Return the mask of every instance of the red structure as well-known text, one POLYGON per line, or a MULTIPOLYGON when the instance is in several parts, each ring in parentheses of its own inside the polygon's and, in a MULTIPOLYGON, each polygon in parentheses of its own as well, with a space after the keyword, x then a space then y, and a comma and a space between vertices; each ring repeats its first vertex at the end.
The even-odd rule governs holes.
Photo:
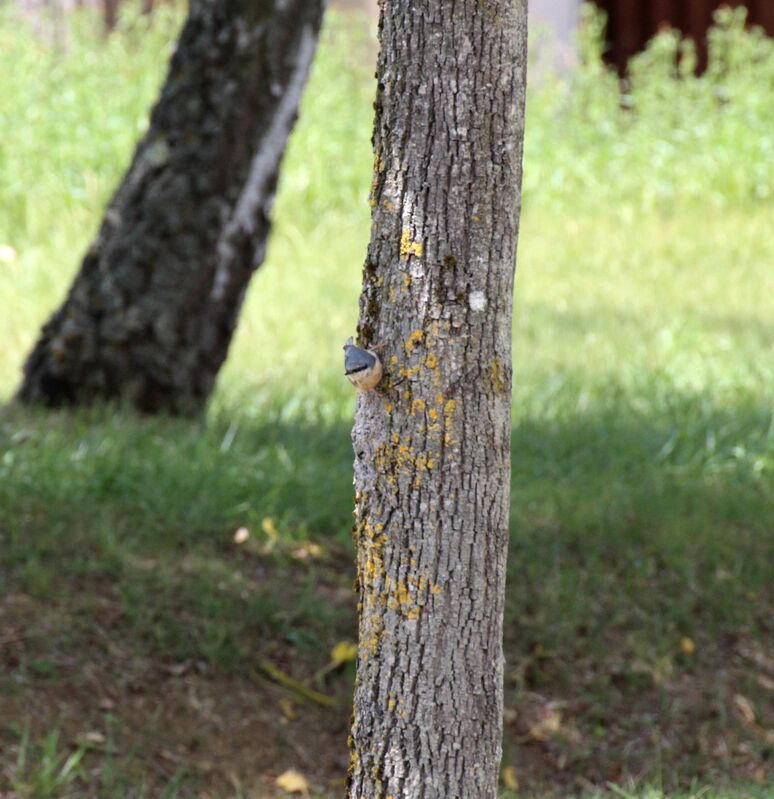
POLYGON ((701 65, 706 64, 706 33, 712 22, 713 11, 722 6, 746 6, 748 10, 748 23, 762 26, 770 35, 774 35, 774 0, 594 0, 608 15, 608 38, 609 44, 608 59, 623 73, 630 56, 642 50, 649 39, 662 27, 667 25, 679 29, 684 35, 692 38, 698 45, 701 65))

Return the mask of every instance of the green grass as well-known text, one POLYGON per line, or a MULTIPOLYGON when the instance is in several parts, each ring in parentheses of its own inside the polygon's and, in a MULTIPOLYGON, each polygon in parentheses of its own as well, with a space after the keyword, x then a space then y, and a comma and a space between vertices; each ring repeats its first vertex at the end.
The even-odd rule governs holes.
MULTIPOLYGON (((774 103, 772 42, 740 30, 738 17, 725 16, 714 35, 711 68, 701 79, 672 73, 676 41, 666 34, 637 62, 623 105, 613 78, 595 60, 596 38, 585 37, 584 66, 570 83, 544 76, 529 96, 524 198, 515 309, 512 534, 506 627, 507 705, 517 705, 528 691, 585 698, 603 712, 579 711, 573 724, 611 750, 637 734, 618 718, 647 686, 696 678, 720 715, 711 725, 726 730, 724 669, 734 640, 761 641, 770 630, 770 564, 774 555, 774 242, 774 103), (692 655, 680 647, 685 637, 696 644, 692 655)), ((56 414, 9 405, 0 412, 0 580, 4 594, 22 594, 51 609, 51 619, 31 625, 15 672, 47 686, 63 678, 62 654, 82 646, 105 597, 118 609, 120 638, 133 654, 174 662, 202 660, 219 675, 251 670, 256 654, 275 644, 290 652, 299 675, 317 671, 335 641, 353 635, 350 554, 352 391, 340 373, 341 345, 355 327, 361 266, 369 229, 371 46, 365 32, 335 16, 329 25, 285 164, 268 260, 253 281, 235 341, 206 418, 196 422, 132 416, 107 407, 56 414), (301 559, 298 548, 311 541, 322 548, 322 558, 301 559), (252 533, 248 545, 235 547, 232 534, 243 525, 252 533)), ((180 17, 162 12, 152 26, 129 17, 119 34, 102 43, 86 17, 76 24, 66 52, 57 52, 0 14, 0 245, 8 245, 0 265, 0 399, 10 399, 40 325, 60 301, 144 124, 180 17)), ((72 752, 46 732, 36 739, 51 789, 29 788, 42 778, 26 766, 11 784, 22 797, 64 797, 77 764, 61 776, 72 752)), ((695 753, 672 763, 663 780, 668 789, 699 774, 721 781, 742 771, 695 753)), ((753 791, 668 794, 644 788, 631 795, 647 799, 763 797, 753 791)), ((598 755, 573 752, 569 769, 583 770, 598 755)), ((757 697, 753 676, 732 690, 757 697)), ((10 672, 0 675, 0 690, 17 690, 10 672)), ((667 709, 664 724, 672 724, 680 709, 667 709)), ((345 704, 349 684, 336 688, 345 704)))
MULTIPOLYGON (((125 766, 116 765, 112 756, 114 743, 110 737, 83 742, 74 750, 62 745, 58 730, 51 731, 39 742, 30 741, 29 728, 25 727, 22 731, 17 731, 18 743, 11 772, 11 785, 19 799, 66 799, 78 797, 78 780, 83 778, 83 757, 90 748, 105 748, 108 764, 100 774, 101 795, 115 799, 183 799, 188 795, 185 788, 185 776, 182 772, 169 782, 160 793, 154 793, 152 788, 132 782, 125 772, 125 766)), ((768 799, 771 794, 765 788, 757 787, 720 789, 694 784, 689 791, 674 793, 630 782, 623 786, 611 784, 606 788, 585 792, 577 799, 768 799)), ((523 793, 506 790, 500 794, 500 799, 519 799, 523 793)), ((539 799, 561 799, 562 794, 544 794, 539 799)), ((328 795, 312 792, 314 799, 333 799, 328 795)), ((244 799, 244 794, 238 789, 233 799, 244 799)))

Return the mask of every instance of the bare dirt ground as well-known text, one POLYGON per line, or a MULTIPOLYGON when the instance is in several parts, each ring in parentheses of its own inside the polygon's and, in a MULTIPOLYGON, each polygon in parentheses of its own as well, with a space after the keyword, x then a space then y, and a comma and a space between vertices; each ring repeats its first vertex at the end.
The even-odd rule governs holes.
MULTIPOLYGON (((301 772, 317 792, 341 796, 346 778, 351 670, 332 674, 324 688, 335 704, 324 708, 267 678, 258 668, 242 675, 219 674, 203 661, 160 662, 137 653, 137 643, 126 637, 119 611, 106 599, 92 604, 88 625, 72 625, 67 609, 44 607, 26 594, 10 594, 0 599, 0 789, 11 791, 21 732, 28 725, 33 742, 56 728, 62 750, 87 749, 82 764, 85 778, 78 797, 98 796, 97 787, 109 778, 134 787, 144 783, 152 797, 176 776, 185 775, 183 795, 206 799, 235 796, 270 797, 285 795, 275 786, 276 777, 290 767, 301 772), (66 623, 79 634, 66 645, 56 637, 66 623)), ((764 784, 769 780, 773 739, 770 724, 774 686, 774 658, 761 645, 741 635, 702 653, 685 652, 697 661, 675 673, 617 661, 614 655, 602 662, 560 663, 542 653, 508 657, 504 765, 514 766, 523 791, 558 790, 563 794, 632 777, 674 786, 696 775, 705 785, 734 781, 764 784)), ((306 676, 289 648, 266 640, 261 655, 300 681, 306 676)))

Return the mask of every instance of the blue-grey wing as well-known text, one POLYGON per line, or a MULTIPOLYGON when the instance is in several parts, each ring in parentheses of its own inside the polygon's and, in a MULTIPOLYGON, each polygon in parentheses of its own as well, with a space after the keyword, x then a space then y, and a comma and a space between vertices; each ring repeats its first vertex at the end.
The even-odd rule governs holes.
POLYGON ((345 358, 344 362, 345 368, 345 374, 350 374, 374 367, 376 361, 375 357, 361 348, 352 346, 347 348, 345 352, 345 358))

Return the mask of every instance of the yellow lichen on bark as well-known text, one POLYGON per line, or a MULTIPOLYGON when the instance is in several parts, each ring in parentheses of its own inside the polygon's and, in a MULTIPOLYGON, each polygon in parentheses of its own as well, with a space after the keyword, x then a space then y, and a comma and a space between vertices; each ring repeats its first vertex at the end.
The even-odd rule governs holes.
POLYGON ((354 536, 358 551, 357 567, 358 579, 363 599, 359 609, 361 614, 360 633, 360 656, 367 658, 373 656, 378 650, 384 628, 384 622, 377 606, 377 598, 385 575, 384 558, 384 550, 387 540, 383 525, 378 523, 373 525, 367 517, 355 525, 354 536))
POLYGON ((384 163, 379 152, 378 151, 374 153, 373 173, 369 196, 369 204, 371 208, 375 208, 378 203, 377 197, 376 197, 379 185, 380 175, 384 168, 384 163))
POLYGON ((444 443, 449 446, 453 441, 450 430, 451 430, 452 423, 456 407, 456 401, 453 399, 448 399, 444 405, 444 426, 445 430, 444 435, 444 443))
POLYGON ((413 417, 418 412, 423 412, 426 408, 426 404, 424 400, 420 399, 413 399, 412 401, 410 413, 413 417))
POLYGON ((508 383, 503 365, 499 360, 496 359, 491 362, 489 372, 490 383, 494 392, 498 394, 502 393, 508 389, 508 383))
POLYGON ((413 331, 405 342, 404 347, 407 353, 411 353, 417 347, 421 344, 424 338, 424 332, 418 329, 413 331))
POLYGON ((401 260, 407 260, 412 256, 421 257, 423 254, 423 245, 421 241, 412 240, 412 234, 410 228, 403 228, 400 243, 400 256, 401 260))

